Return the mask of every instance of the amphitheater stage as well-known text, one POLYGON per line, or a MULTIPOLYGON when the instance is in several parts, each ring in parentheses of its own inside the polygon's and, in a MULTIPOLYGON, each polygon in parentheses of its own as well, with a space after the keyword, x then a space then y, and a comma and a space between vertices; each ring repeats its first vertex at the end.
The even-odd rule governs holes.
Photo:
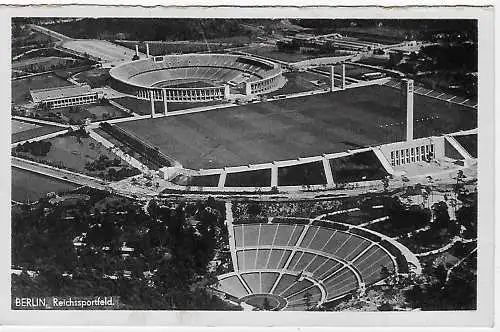
MULTIPOLYGON (((375 85, 345 90, 337 92, 304 97, 257 103, 197 113, 120 123, 121 128, 156 146, 163 152, 181 162, 183 166, 191 169, 212 168, 270 162, 276 160, 284 160, 344 151, 361 147, 404 140, 406 114, 400 110, 400 94, 398 89, 375 85)), ((477 110, 426 97, 415 95, 415 122, 414 131, 416 137, 423 137, 477 127, 477 110)))

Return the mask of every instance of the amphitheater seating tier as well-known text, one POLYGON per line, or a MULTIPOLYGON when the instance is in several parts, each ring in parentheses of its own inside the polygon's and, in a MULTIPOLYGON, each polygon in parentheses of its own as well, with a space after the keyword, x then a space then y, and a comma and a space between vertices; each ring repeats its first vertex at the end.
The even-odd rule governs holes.
MULTIPOLYGON (((311 300, 316 303, 323 298, 317 283, 321 284, 327 296, 325 300, 329 301, 356 290, 361 282, 368 286, 386 277, 384 269, 391 273, 396 270, 394 263, 395 247, 391 249, 391 254, 380 244, 380 238, 376 236, 368 238, 363 237, 364 232, 357 230, 353 234, 348 227, 327 228, 314 224, 293 223, 294 219, 290 219, 287 224, 282 218, 271 218, 269 223, 249 223, 233 225, 237 260, 235 268, 252 293, 271 293, 287 299, 287 310, 303 310, 311 300), (303 299, 306 288, 308 292, 308 300, 303 299), (281 222, 275 224, 275 219, 281 222), (379 240, 374 242, 371 238, 379 240)), ((231 293, 237 286, 231 284, 231 289, 221 286, 222 290, 234 296, 239 296, 231 293)), ((237 288, 238 295, 244 292, 237 288)))

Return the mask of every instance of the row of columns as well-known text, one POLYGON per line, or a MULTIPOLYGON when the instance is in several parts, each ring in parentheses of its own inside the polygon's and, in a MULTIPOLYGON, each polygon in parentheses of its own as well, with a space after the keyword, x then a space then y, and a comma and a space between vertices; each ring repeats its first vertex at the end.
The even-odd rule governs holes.
MULTIPOLYGON (((150 90, 149 92, 150 100, 151 114, 151 118, 154 118, 155 114, 156 114, 155 110, 155 106, 154 91, 150 90)), ((166 91, 164 88, 162 91, 163 97, 164 111, 165 115, 168 111, 168 108, 166 95, 166 91)))
POLYGON ((245 93, 247 96, 263 92, 268 90, 277 86, 280 76, 273 76, 275 77, 268 78, 260 81, 254 82, 245 82, 245 93))
MULTIPOLYGON (((333 91, 335 90, 335 84, 334 86, 335 80, 335 65, 331 65, 330 68, 330 81, 331 85, 330 90, 333 91)), ((345 64, 343 63, 341 63, 341 89, 344 90, 346 86, 345 81, 346 83, 345 76, 345 64)))
MULTIPOLYGON (((155 90, 149 90, 148 92, 149 96, 151 111, 151 117, 154 117, 156 113, 155 110, 155 90)), ((164 109, 164 113, 168 113, 168 102, 167 89, 162 89, 161 92, 162 95, 161 98, 163 101, 164 109)), ((225 85, 224 88, 223 93, 223 97, 228 100, 230 93, 230 89, 228 85, 225 85)), ((212 97, 216 96, 216 94, 207 94, 207 97, 212 97)), ((191 92, 194 90, 188 90, 187 91, 191 92)), ((192 97, 192 94, 187 95, 192 97)), ((201 97, 201 94, 197 95, 201 97)), ((214 98, 210 98, 211 101, 214 98)), ((199 90, 202 91, 206 91, 204 90, 199 90)))
POLYGON ((138 91, 136 96, 142 99, 149 99, 152 92, 154 100, 161 100, 165 99, 168 101, 207 101, 223 99, 229 99, 230 95, 230 88, 228 84, 223 87, 211 88, 189 90, 191 89, 180 89, 176 90, 168 89, 158 89, 154 90, 144 89, 138 91))
MULTIPOLYGON (((150 56, 149 49, 149 45, 150 44, 146 43, 146 57, 149 58, 150 56)), ((136 43, 135 48, 135 54, 139 59, 139 47, 136 43)))

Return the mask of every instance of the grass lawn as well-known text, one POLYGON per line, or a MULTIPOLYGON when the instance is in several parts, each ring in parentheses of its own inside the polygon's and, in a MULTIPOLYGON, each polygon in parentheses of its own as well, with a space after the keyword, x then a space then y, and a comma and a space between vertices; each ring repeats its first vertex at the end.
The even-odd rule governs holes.
POLYGON ((36 124, 19 121, 15 120, 11 120, 11 126, 12 134, 14 134, 32 129, 34 129, 40 127, 40 126, 36 124))
POLYGON ((23 55, 22 57, 16 60, 16 62, 18 61, 22 61, 30 59, 39 58, 59 57, 60 58, 74 58, 76 57, 75 56, 71 54, 61 50, 53 48, 39 48, 39 49, 23 55))
POLYGON ((81 107, 86 105, 79 105, 80 109, 77 111, 71 111, 72 108, 68 107, 53 109, 49 111, 51 113, 60 115, 61 118, 64 122, 72 124, 82 124, 84 123, 86 118, 91 118, 91 113, 90 113, 83 107, 81 107))
POLYGON ((11 68, 21 70, 27 69, 31 69, 38 72, 48 71, 58 66, 71 66, 76 60, 72 58, 66 57, 61 57, 52 56, 48 57, 41 57, 23 60, 18 61, 14 61, 11 68))
POLYGON ((300 92, 315 90, 328 87, 329 85, 329 78, 318 74, 307 72, 291 72, 287 73, 282 74, 287 80, 286 84, 280 89, 265 95, 270 96, 284 94, 290 94, 300 92), (319 81, 319 85, 315 85, 312 81, 319 81))
POLYGON ((25 52, 30 49, 44 47, 46 47, 56 42, 57 39, 46 35, 39 32, 26 29, 19 34, 20 35, 12 36, 11 45, 11 50, 12 56, 18 55, 25 52))
MULTIPOLYGON (((90 175, 96 175, 96 172, 90 172, 85 169, 86 163, 96 161, 102 154, 112 160, 118 157, 113 153, 109 151, 99 143, 91 138, 83 138, 79 141, 77 137, 73 136, 59 136, 46 140, 51 142, 52 144, 51 148, 47 155, 43 157, 32 155, 24 152, 19 154, 29 156, 29 157, 50 162, 59 165, 90 175)), ((125 162, 121 161, 121 166, 127 166, 125 162)))
POLYGON ((52 73, 40 75, 18 80, 12 80, 12 102, 16 104, 25 103, 31 99, 29 90, 50 88, 66 86, 71 86, 71 83, 59 77, 52 73))
POLYGON ((371 57, 367 57, 360 60, 357 62, 364 64, 376 66, 385 66, 389 61, 388 59, 384 58, 371 57))
POLYGON ((44 135, 63 130, 64 128, 53 126, 40 126, 38 125, 29 129, 16 132, 14 132, 13 130, 11 138, 13 144, 14 143, 22 141, 27 140, 40 136, 44 135))
MULTIPOLYGON (((195 169, 242 165, 290 159, 344 151, 365 146, 403 140, 405 115, 400 109, 399 90, 377 85, 318 95, 276 101, 251 104, 191 114, 121 123, 120 127, 160 149, 164 153, 180 161, 184 166, 195 169), (384 127, 385 123, 402 123, 404 124, 384 127)), ((415 137, 422 137, 477 127, 476 112, 464 107, 426 97, 415 95, 415 119, 429 115, 439 115, 437 119, 419 122, 415 126, 415 137)))
POLYGON ((324 171, 323 163, 319 161, 317 162, 309 163, 283 167, 278 167, 278 185, 283 186, 312 185, 326 184, 326 177, 324 171))
POLYGON ((105 86, 110 78, 109 73, 109 69, 101 68, 95 68, 77 74, 75 76, 75 80, 80 83, 85 83, 89 85, 93 88, 101 87, 105 86))
POLYGON ((218 174, 211 175, 203 175, 188 177, 183 175, 179 175, 174 178, 172 182, 179 185, 190 186, 214 187, 217 187, 219 181, 220 175, 218 174))
POLYGON ((472 157, 477 158, 477 149, 478 145, 477 134, 469 134, 471 135, 466 135, 454 136, 454 137, 464 148, 472 157))
POLYGON ((336 183, 342 183, 366 181, 381 179, 388 175, 388 174, 382 165, 380 161, 372 151, 367 151, 339 158, 331 159, 329 161, 331 167, 333 178, 336 183))
POLYGON ((229 173, 226 175, 225 186, 228 187, 262 187, 271 185, 271 169, 263 169, 259 170, 248 171, 233 173, 229 173))
POLYGON ((270 58, 287 62, 296 62, 313 58, 318 57, 318 55, 304 54, 297 52, 292 53, 279 51, 276 46, 264 45, 257 46, 241 49, 242 52, 258 55, 270 58))
MULTIPOLYGON (((362 75, 368 73, 372 73, 377 72, 376 70, 359 66, 346 64, 345 66, 345 70, 346 76, 351 77, 358 79, 362 79, 362 75)), ((340 66, 335 67, 336 73, 340 73, 340 66)))
POLYGON ((96 116, 96 120, 101 120, 119 118, 129 116, 129 114, 114 106, 110 105, 87 104, 89 105, 84 105, 84 108, 91 114, 95 116, 96 116))
MULTIPOLYGON (((50 113, 56 115, 65 123, 76 124, 85 124, 85 119, 89 118, 93 121, 99 121, 104 120, 125 117, 129 115, 120 109, 111 105, 87 104, 85 105, 78 105, 78 111, 72 113, 70 107, 58 108, 45 111, 47 116, 49 112, 50 113)), ((41 111, 38 113, 43 114, 43 112, 41 111)))
POLYGON ((37 200, 50 192, 68 191, 77 188, 77 185, 55 179, 20 169, 13 167, 12 166, 11 183, 12 194, 11 199, 20 202, 32 202, 37 200))

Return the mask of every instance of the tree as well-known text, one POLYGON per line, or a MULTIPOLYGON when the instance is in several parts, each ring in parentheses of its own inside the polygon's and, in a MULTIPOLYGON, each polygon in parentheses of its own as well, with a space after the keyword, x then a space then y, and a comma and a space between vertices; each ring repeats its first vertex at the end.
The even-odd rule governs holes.
POLYGON ((311 293, 310 295, 309 291, 306 291, 305 295, 304 293, 304 299, 307 311, 308 310, 311 308, 311 293))
POLYGON ((269 301, 267 297, 265 297, 263 301, 262 309, 266 311, 272 310, 271 309, 271 307, 269 301))
POLYGON ((438 227, 444 227, 448 225, 450 221, 450 218, 448 212, 448 207, 446 203, 442 201, 432 205, 432 209, 434 224, 438 227))
POLYGON ((409 181, 410 181, 408 177, 404 175, 403 176, 402 174, 401 179, 403 183, 403 187, 404 189, 409 181))
POLYGON ((382 179, 382 180, 384 191, 384 192, 388 192, 387 191, 389 187, 389 177, 387 176, 382 179))
POLYGON ((457 173, 456 179, 456 183, 454 187, 454 191, 456 195, 458 195, 464 191, 464 180, 466 177, 463 172, 463 170, 459 170, 457 173))
POLYGON ((384 302, 383 304, 377 307, 377 310, 382 311, 392 311, 394 310, 392 305, 387 302, 384 302))
POLYGON ((380 275, 382 279, 384 279, 390 276, 391 274, 387 267, 383 265, 382 264, 380 271, 380 275))
POLYGON ((248 205, 248 213, 249 215, 254 217, 258 215, 261 211, 261 210, 260 206, 258 202, 250 202, 248 205))

